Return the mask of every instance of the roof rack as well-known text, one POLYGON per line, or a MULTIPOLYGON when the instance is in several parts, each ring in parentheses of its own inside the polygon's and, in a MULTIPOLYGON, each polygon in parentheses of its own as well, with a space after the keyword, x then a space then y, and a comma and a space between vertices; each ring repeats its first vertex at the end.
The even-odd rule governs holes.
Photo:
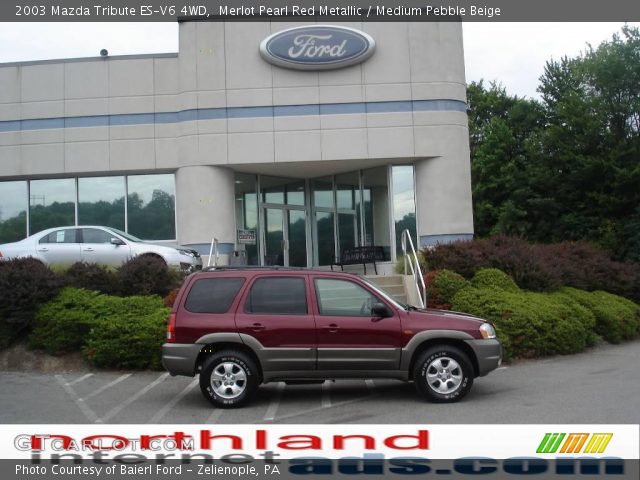
MULTIPOLYGON (((204 267, 198 272, 227 271, 249 271, 254 270, 285 271, 303 271, 324 272, 324 270, 311 267, 312 268, 304 267, 295 267, 273 266, 264 266, 236 265, 234 266, 226 265, 224 266, 214 266, 204 267)), ((343 273, 353 275, 359 275, 355 272, 344 272, 346 271, 334 272, 328 269, 326 273, 343 273)))
POLYGON ((212 266, 201 268, 203 272, 207 271, 228 270, 271 270, 294 271, 305 271, 310 269, 303 267, 295 267, 273 266, 261 266, 239 265, 232 266, 228 265, 223 266, 212 266))

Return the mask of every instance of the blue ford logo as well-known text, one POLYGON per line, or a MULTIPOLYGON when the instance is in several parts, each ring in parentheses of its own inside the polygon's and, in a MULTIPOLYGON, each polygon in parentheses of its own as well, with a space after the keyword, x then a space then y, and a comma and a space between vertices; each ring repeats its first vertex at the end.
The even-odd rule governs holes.
POLYGON ((260 46, 260 53, 265 60, 275 65, 287 68, 303 70, 324 70, 341 68, 359 63, 367 59, 375 52, 375 42, 371 36, 361 31, 345 27, 324 25, 315 25, 291 28, 274 34, 263 40, 260 46))

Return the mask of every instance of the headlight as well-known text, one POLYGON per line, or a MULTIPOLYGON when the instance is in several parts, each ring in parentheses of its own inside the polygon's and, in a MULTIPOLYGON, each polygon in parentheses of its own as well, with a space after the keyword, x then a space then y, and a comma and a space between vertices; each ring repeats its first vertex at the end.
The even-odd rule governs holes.
POLYGON ((487 323, 483 323, 480 327, 479 329, 481 334, 483 338, 488 339, 492 339, 496 338, 496 333, 494 328, 491 324, 487 323))
POLYGON ((179 250, 179 252, 182 256, 183 255, 191 257, 194 257, 194 254, 192 252, 184 250, 179 250))

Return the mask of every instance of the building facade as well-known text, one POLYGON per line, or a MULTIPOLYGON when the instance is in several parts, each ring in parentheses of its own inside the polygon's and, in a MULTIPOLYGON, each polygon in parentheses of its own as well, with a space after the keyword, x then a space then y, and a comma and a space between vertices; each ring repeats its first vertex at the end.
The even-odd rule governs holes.
POLYGON ((311 24, 278 22, 180 22, 179 53, 0 64, 0 243, 14 241, 52 226, 99 224, 117 228, 144 239, 189 245, 207 255, 215 237, 222 262, 300 266, 327 266, 346 248, 365 245, 382 246, 390 263, 398 256, 401 231, 408 229, 419 246, 473 237, 473 228, 466 95, 461 24, 453 22, 367 23, 335 24, 350 29, 342 39, 339 30, 333 45, 324 45, 333 34, 296 29, 306 40, 292 34, 280 36, 278 42, 292 41, 291 58, 303 53, 299 65, 276 64, 259 46, 274 33, 311 24), (318 65, 318 58, 349 56, 349 31, 373 40, 365 56, 340 65, 318 65))

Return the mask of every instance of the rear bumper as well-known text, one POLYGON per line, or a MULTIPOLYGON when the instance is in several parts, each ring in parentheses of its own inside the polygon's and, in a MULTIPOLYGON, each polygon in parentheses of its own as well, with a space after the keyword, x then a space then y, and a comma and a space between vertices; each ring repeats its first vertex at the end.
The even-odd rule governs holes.
POLYGON ((194 377, 195 373, 196 362, 201 349, 202 345, 198 344, 185 344, 165 343, 162 348, 162 366, 173 376, 178 375, 194 377))
POLYGON ((478 364, 478 376, 484 376, 501 365, 502 357, 502 350, 500 342, 496 339, 483 339, 481 340, 467 340, 466 342, 473 350, 476 356, 478 364))

